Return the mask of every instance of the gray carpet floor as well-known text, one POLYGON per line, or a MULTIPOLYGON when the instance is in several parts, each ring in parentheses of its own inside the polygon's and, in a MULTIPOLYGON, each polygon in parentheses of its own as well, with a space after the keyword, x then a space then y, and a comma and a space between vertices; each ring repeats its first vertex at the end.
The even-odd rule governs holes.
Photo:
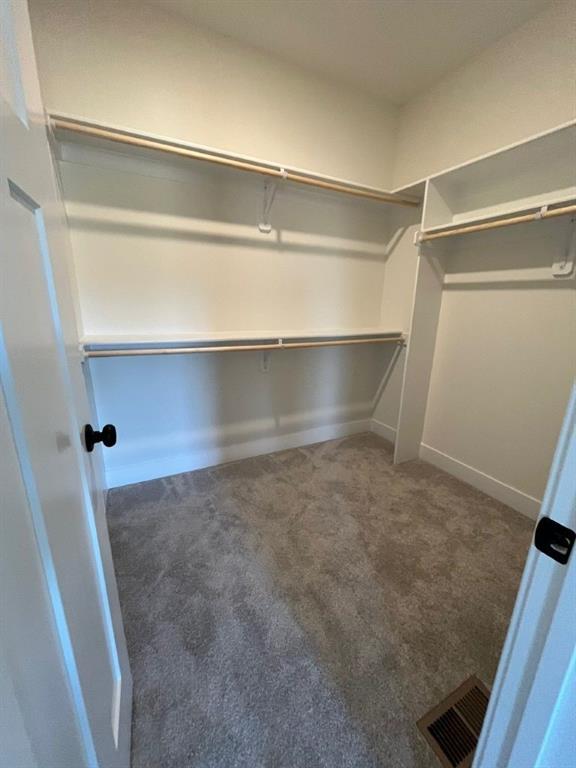
POLYGON ((394 467, 389 444, 372 434, 365 434, 112 490, 108 498, 108 520, 134 681, 132 768, 419 768, 437 765, 414 725, 416 720, 473 672, 491 685, 531 536, 530 520, 420 460, 394 467))

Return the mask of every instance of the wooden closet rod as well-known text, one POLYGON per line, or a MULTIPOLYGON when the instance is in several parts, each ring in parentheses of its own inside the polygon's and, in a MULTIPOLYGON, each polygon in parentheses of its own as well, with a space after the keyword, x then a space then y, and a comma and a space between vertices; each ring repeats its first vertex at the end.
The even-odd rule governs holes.
POLYGON ((529 214, 525 214, 504 219, 499 219, 483 223, 464 226, 457 228, 444 231, 426 233, 422 233, 419 238, 419 242, 424 242, 458 235, 500 228, 518 224, 536 221, 565 215, 576 214, 576 204, 562 207, 529 214))
POLYGON ((310 341, 286 342, 280 340, 274 343, 260 344, 225 345, 186 347, 167 346, 163 347, 112 349, 86 349, 84 353, 86 357, 142 356, 224 352, 263 351, 337 346, 380 343, 402 343, 404 340, 402 336, 394 336, 392 337, 379 337, 355 339, 346 339, 310 341))
POLYGON ((176 142, 153 139, 127 133, 111 128, 105 128, 53 116, 51 122, 53 129, 68 131, 90 137, 103 139, 125 145, 153 150, 228 167, 239 170, 341 193, 374 200, 380 202, 410 207, 419 207, 421 203, 417 199, 388 192, 325 179, 293 170, 273 167, 230 157, 221 156, 200 148, 191 148, 176 142))

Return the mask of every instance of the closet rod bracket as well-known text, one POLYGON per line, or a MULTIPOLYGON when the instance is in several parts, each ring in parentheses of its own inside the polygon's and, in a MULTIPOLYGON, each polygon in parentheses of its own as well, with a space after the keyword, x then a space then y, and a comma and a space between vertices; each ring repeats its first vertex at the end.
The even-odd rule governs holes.
POLYGON ((260 368, 261 366, 261 372, 268 373, 270 369, 270 358, 271 350, 263 350, 262 352, 261 363, 260 368))
MULTIPOLYGON (((278 187, 278 179, 266 180, 264 183, 261 217, 258 227, 259 231, 264 234, 270 234, 272 230, 272 226, 270 222, 270 215, 278 187)), ((284 168, 279 168, 280 180, 286 180, 288 175, 284 168)))
POLYGON ((413 240, 413 245, 421 249, 425 249, 429 244, 426 239, 425 234, 422 230, 418 230, 414 233, 413 240))
POLYGON ((576 218, 572 218, 570 222, 570 230, 565 250, 562 256, 554 262, 552 269, 552 275, 556 278, 568 278, 572 276, 574 272, 576 259, 576 218))

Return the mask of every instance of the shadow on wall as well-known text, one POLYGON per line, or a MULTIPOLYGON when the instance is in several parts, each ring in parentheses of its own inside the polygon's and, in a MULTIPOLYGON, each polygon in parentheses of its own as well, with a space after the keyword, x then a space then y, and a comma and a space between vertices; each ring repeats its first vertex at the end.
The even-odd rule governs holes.
POLYGON ((381 261, 385 258, 387 231, 386 206, 377 202, 302 188, 297 185, 279 182, 271 216, 274 233, 268 238, 256 229, 261 218, 265 178, 198 164, 183 167, 164 161, 124 157, 116 153, 105 153, 107 161, 99 168, 67 162, 61 164, 66 200, 72 226, 79 229, 90 229, 127 235, 143 233, 148 237, 185 239, 214 242, 224 245, 241 245, 252 248, 276 248, 287 251, 296 250, 335 256, 339 253, 381 261), (121 213, 118 217, 103 217, 96 214, 108 208, 121 213), (97 215, 86 216, 78 212, 87 210, 97 215), (122 183, 114 183, 119 172, 122 183), (172 226, 160 223, 168 219, 172 226))
POLYGON ((218 464, 225 461, 369 429, 375 394, 390 365, 392 348, 375 345, 365 347, 288 350, 273 352, 269 357, 269 371, 262 371, 262 353, 210 354, 148 358, 92 359, 90 365, 98 414, 101 422, 112 422, 117 426, 119 437, 117 447, 103 453, 108 483, 111 487, 218 464))
POLYGON ((555 262, 561 262, 570 255, 570 250, 573 246, 573 230, 576 225, 568 216, 563 220, 541 221, 518 225, 508 229, 475 233, 445 241, 445 252, 447 257, 445 287, 449 290, 515 288, 527 290, 542 287, 570 289, 575 287, 574 276, 556 279, 551 272, 555 262))
MULTIPOLYGON (((86 336, 165 336, 190 333, 301 332, 382 328, 382 299, 390 222, 384 205, 291 187, 279 189, 271 216, 273 232, 268 236, 258 231, 264 179, 198 166, 189 169, 107 153, 98 166, 78 162, 62 162, 63 183, 86 336)), ((369 428, 376 394, 393 351, 387 344, 362 347, 274 351, 270 356, 270 371, 262 371, 262 353, 212 354, 150 358, 105 359, 90 361, 99 421, 116 423, 119 435, 118 447, 104 453, 108 480, 111 486, 172 474, 245 456, 326 439, 369 428)))
POLYGON ((71 216, 68 222, 73 229, 114 235, 175 240, 190 242, 212 244, 219 246, 237 246, 267 251, 274 250, 281 252, 319 255, 336 256, 340 253, 346 257, 353 257, 381 261, 385 259, 386 247, 380 244, 372 248, 370 243, 363 248, 341 241, 323 245, 326 238, 322 237, 317 240, 307 232, 305 235, 277 227, 271 235, 262 234, 256 231, 256 216, 253 221, 254 232, 227 234, 212 232, 208 229, 195 229, 196 220, 192 220, 187 228, 161 226, 148 223, 106 222, 78 216, 71 216))
POLYGON ((62 179, 71 234, 85 335, 183 334, 189 332, 308 331, 381 327, 381 300, 385 274, 388 219, 384 205, 288 187, 278 192, 271 216, 273 232, 267 236, 256 229, 261 215, 263 179, 203 168, 185 171, 160 166, 108 155, 100 168, 78 162, 62 162, 62 179))

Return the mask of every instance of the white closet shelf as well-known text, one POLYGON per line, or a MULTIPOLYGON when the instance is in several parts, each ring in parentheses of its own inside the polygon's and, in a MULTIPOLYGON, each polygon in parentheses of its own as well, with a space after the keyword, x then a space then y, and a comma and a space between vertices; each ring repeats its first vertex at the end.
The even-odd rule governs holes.
POLYGON ((219 333, 201 336, 196 334, 191 334, 169 338, 159 337, 83 337, 81 344, 84 355, 88 357, 141 356, 220 352, 264 351, 354 345, 392 343, 404 343, 406 337, 402 332, 379 329, 362 329, 345 332, 335 332, 325 331, 313 333, 304 332, 243 334, 219 333))
POLYGON ((98 146, 114 145, 133 150, 147 150, 179 157, 185 159, 206 162, 283 181, 315 187, 331 192, 346 194, 383 203, 411 207, 419 207, 422 199, 406 194, 401 194, 291 167, 227 152, 166 137, 134 131, 87 120, 78 117, 59 114, 50 114, 50 124, 56 139, 86 143, 98 146))
POLYGON ((433 239, 426 236, 464 226, 539 210, 545 206, 566 207, 576 200, 576 123, 572 122, 553 130, 430 177, 427 182, 422 223, 422 239, 433 239))

